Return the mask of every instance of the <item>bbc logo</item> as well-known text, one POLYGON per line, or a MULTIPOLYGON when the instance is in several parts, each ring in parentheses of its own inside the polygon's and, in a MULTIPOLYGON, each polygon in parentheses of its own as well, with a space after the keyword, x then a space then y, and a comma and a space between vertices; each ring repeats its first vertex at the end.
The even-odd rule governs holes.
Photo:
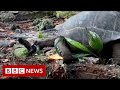
POLYGON ((41 77, 39 76, 44 77, 46 76, 46 66, 44 65, 3 65, 2 70, 2 75, 5 76, 24 76, 22 77, 26 76, 24 77, 31 76, 36 77, 34 76, 39 77, 41 77))
POLYGON ((25 68, 5 68, 5 74, 25 74, 25 68))

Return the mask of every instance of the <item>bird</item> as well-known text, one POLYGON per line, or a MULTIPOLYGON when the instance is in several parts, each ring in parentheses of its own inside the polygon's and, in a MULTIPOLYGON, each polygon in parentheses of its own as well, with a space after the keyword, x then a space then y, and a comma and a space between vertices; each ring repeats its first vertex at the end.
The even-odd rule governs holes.
POLYGON ((37 48, 34 44, 32 45, 26 40, 22 38, 20 38, 19 37, 18 42, 26 47, 29 53, 28 56, 30 56, 36 52, 37 50, 37 48))
POLYGON ((27 56, 30 56, 37 51, 37 47, 34 45, 32 45, 31 48, 30 52, 29 50, 29 55, 27 56))

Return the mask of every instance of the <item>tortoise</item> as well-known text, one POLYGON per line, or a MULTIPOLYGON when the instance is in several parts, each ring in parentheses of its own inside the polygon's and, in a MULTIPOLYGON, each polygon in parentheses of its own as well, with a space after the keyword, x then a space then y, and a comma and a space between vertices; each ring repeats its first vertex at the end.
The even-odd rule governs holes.
MULTIPOLYGON (((78 59, 74 58, 71 53, 78 52, 78 49, 74 47, 71 47, 65 40, 61 40, 60 42, 57 41, 61 39, 59 38, 62 36, 67 37, 76 41, 80 42, 88 47, 89 46, 88 41, 87 33, 85 32, 85 28, 87 28, 87 30, 92 31, 98 34, 102 40, 103 42, 103 49, 101 53, 102 55, 106 60, 107 61, 111 58, 120 58, 120 13, 116 11, 83 11, 71 17, 67 20, 58 28, 58 32, 56 37, 51 39, 41 41, 37 41, 33 44, 40 47, 41 48, 48 46, 53 46, 54 44, 58 44, 56 45, 60 53, 60 55, 64 58, 63 63, 70 63, 74 61, 78 61, 78 59), (56 43, 57 42, 59 43, 56 43)), ((79 52, 81 52, 80 49, 79 52)))

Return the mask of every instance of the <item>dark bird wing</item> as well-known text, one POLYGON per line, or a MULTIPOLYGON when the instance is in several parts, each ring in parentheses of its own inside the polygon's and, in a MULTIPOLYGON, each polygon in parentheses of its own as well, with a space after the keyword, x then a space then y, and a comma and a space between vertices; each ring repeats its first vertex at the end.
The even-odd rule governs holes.
POLYGON ((20 44, 24 45, 28 50, 29 51, 30 51, 32 47, 31 46, 31 45, 28 41, 23 39, 24 38, 19 38, 18 40, 20 44))
POLYGON ((27 56, 29 56, 36 52, 37 51, 37 47, 35 45, 31 45, 28 41, 21 38, 18 39, 18 40, 20 44, 24 45, 28 50, 29 51, 29 55, 27 56))

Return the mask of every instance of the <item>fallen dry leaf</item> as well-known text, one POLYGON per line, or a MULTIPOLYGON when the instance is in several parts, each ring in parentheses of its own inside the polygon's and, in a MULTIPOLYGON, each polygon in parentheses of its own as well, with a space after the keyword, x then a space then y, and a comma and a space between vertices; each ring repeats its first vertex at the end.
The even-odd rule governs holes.
POLYGON ((0 32, 5 32, 7 30, 1 29, 0 28, 0 32))
POLYGON ((9 40, 11 43, 16 42, 15 40, 9 40))
POLYGON ((0 61, 4 63, 9 61, 9 59, 0 59, 0 61))
POLYGON ((34 29, 35 27, 34 26, 30 26, 29 29, 34 29))
POLYGON ((14 48, 9 48, 6 50, 10 51, 14 48))
POLYGON ((48 60, 63 60, 63 56, 62 58, 61 56, 57 54, 53 54, 53 55, 48 56, 48 60))
POLYGON ((11 32, 9 34, 11 35, 15 33, 11 32))

